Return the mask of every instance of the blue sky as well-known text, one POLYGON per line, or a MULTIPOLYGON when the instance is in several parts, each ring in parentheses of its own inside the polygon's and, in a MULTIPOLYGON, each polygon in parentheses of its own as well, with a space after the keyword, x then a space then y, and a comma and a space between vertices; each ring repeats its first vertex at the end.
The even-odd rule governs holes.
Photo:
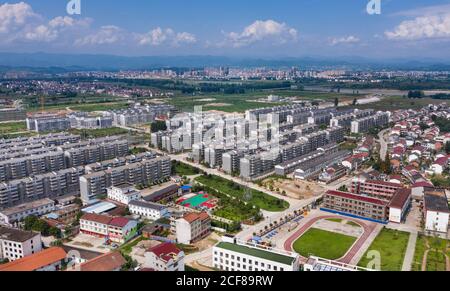
POLYGON ((229 0, 225 1, 203 0, 134 0, 122 1, 100 0, 81 0, 81 15, 67 15, 66 8, 67 0, 0 1, 0 50, 20 52, 96 53, 126 55, 212 55, 269 57, 300 56, 360 56, 372 58, 422 57, 448 59, 450 55, 450 0, 381 0, 382 15, 369 15, 365 9, 369 0, 229 0))

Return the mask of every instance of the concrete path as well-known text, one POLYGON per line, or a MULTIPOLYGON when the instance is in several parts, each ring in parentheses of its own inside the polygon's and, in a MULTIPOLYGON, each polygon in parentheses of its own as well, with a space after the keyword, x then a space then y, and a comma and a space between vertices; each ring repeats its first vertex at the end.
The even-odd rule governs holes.
POLYGON ((402 269, 402 271, 411 271, 412 264, 414 259, 415 250, 418 234, 417 232, 411 232, 408 243, 407 248, 404 259, 402 269))

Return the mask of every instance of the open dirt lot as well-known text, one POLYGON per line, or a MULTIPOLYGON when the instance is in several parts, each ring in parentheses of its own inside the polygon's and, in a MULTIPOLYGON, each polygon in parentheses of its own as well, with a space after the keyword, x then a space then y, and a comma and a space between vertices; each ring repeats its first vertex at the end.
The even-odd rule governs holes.
POLYGON ((279 178, 269 178, 263 181, 263 186, 270 190, 271 188, 275 191, 279 192, 281 194, 285 192, 288 197, 298 199, 306 199, 311 198, 317 196, 324 191, 324 188, 320 185, 306 181, 301 181, 291 180, 279 178))

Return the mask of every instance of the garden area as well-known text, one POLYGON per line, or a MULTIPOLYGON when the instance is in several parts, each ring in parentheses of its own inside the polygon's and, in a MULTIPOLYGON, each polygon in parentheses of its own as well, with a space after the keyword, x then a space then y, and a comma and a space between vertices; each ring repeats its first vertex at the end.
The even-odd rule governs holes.
POLYGON ((375 239, 357 266, 363 267, 367 267, 372 259, 367 257, 369 251, 376 251, 380 252, 381 258, 381 271, 401 271, 407 246, 409 239, 410 234, 406 232, 402 232, 395 230, 384 228, 380 233, 375 239))
POLYGON ((293 249, 302 256, 307 258, 312 255, 327 259, 335 260, 343 257, 348 251, 358 238, 337 233, 314 228, 310 228, 307 232, 294 242, 293 249))
POLYGON ((416 243, 416 247, 415 251, 414 258, 411 268, 412 271, 450 271, 449 266, 447 266, 447 262, 450 258, 450 241, 434 237, 427 237, 423 235, 419 235, 416 243))
POLYGON ((191 176, 200 174, 201 172, 200 170, 187 164, 176 161, 172 161, 172 173, 176 175, 183 176, 191 176))
POLYGON ((289 207, 289 203, 283 200, 273 197, 262 192, 251 189, 246 190, 244 187, 237 184, 233 182, 214 175, 202 175, 204 176, 197 177, 194 181, 210 189, 205 189, 211 192, 210 190, 236 198, 244 202, 258 207, 264 210, 274 212, 279 212, 285 210, 289 207))
POLYGON ((81 129, 72 129, 68 132, 79 135, 83 138, 97 138, 109 136, 120 135, 128 134, 128 130, 120 128, 114 127, 110 127, 112 128, 96 129, 85 129, 79 130, 81 129))

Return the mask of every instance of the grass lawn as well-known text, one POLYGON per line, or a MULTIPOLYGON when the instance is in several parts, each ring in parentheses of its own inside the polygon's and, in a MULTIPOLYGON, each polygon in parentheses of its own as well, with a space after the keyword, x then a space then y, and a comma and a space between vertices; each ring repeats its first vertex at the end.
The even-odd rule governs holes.
POLYGON ((0 123, 0 135, 27 131, 27 129, 26 122, 9 122, 5 123, 0 123))
POLYGON ((434 250, 430 250, 428 254, 427 259, 426 270, 429 271, 446 271, 446 260, 445 256, 442 252, 434 250))
POLYGON ((356 227, 362 227, 360 225, 352 221, 347 221, 347 225, 348 225, 356 227))
POLYGON ((339 223, 343 222, 342 221, 342 219, 334 218, 325 219, 328 221, 339 223))
POLYGON ((191 166, 180 162, 174 161, 173 160, 173 164, 174 170, 173 169, 174 174, 181 176, 191 176, 199 174, 200 172, 199 170, 191 166))
POLYGON ((293 247, 295 251, 304 257, 308 257, 311 255, 334 260, 343 257, 355 242, 357 238, 341 234, 318 229, 312 228, 302 236, 296 241, 294 243, 293 247))
POLYGON ((375 239, 370 247, 359 263, 358 265, 362 267, 367 267, 369 263, 372 259, 367 258, 367 253, 370 251, 379 251, 381 256, 381 271, 400 271, 402 267, 403 263, 404 257, 409 239, 410 234, 406 232, 401 232, 384 228, 380 233, 375 239))
POLYGON ((96 129, 85 129, 81 130, 77 129, 73 129, 69 130, 71 133, 80 135, 85 138, 97 138, 109 136, 120 135, 127 134, 128 130, 120 128, 114 127, 110 127, 112 128, 96 129))
POLYGON ((139 242, 146 240, 148 240, 148 239, 142 236, 140 236, 129 242, 121 246, 120 249, 123 252, 127 254, 130 254, 132 250, 132 248, 136 246, 139 242))
POLYGON ((237 198, 241 200, 257 206, 262 209, 273 212, 279 212, 285 210, 289 207, 289 203, 283 200, 273 197, 262 192, 251 189, 250 192, 250 197, 245 197, 245 189, 241 186, 233 182, 214 175, 208 176, 204 175, 196 178, 195 180, 200 183, 204 185, 220 192, 231 196, 237 198))

